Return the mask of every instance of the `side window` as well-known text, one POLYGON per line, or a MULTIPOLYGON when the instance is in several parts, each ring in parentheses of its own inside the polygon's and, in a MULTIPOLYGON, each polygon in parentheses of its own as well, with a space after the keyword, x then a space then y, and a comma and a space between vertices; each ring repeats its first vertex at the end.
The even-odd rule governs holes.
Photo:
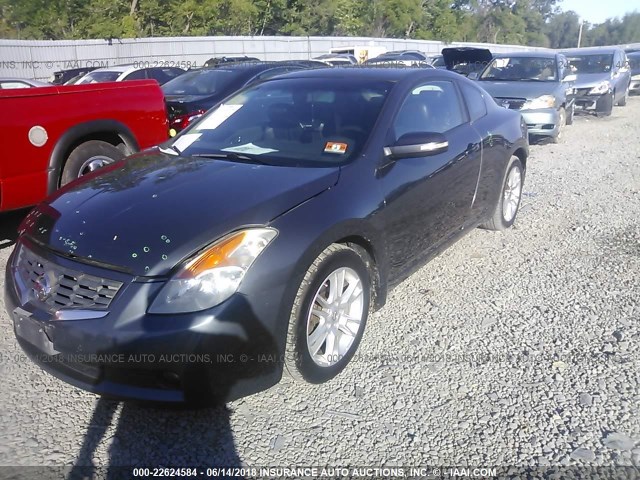
POLYGON ((464 123, 464 118, 458 96, 454 84, 449 81, 430 81, 413 88, 406 97, 394 121, 393 127, 396 140, 406 133, 415 132, 424 132, 443 133, 464 123))
POLYGON ((485 100, 483 94, 476 88, 465 83, 460 83, 461 87, 466 104, 468 108, 470 117, 472 122, 484 117, 487 113, 485 100))
POLYGON ((133 80, 146 79, 146 69, 140 69, 129 74, 122 80, 126 81, 133 80))

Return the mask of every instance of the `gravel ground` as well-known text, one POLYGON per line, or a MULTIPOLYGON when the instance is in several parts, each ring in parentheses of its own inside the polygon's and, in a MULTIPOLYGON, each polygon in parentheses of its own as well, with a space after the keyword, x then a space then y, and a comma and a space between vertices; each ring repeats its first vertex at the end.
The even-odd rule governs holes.
MULTIPOLYGON (((178 466, 223 464, 256 466, 363 465, 374 466, 413 465, 526 466, 549 465, 640 465, 640 321, 640 137, 638 133, 640 98, 632 98, 627 107, 617 108, 611 118, 578 117, 560 145, 532 145, 522 209, 515 228, 502 234, 477 229, 391 292, 386 307, 371 318, 359 351, 362 356, 337 378, 323 386, 305 386, 286 379, 270 390, 219 408, 202 410, 162 409, 106 401, 62 383, 22 358, 3 306, 0 317, 0 465, 107 465, 178 466)), ((5 265, 10 248, 0 249, 0 266, 5 265)), ((6 230, 16 215, 0 217, 6 230)))

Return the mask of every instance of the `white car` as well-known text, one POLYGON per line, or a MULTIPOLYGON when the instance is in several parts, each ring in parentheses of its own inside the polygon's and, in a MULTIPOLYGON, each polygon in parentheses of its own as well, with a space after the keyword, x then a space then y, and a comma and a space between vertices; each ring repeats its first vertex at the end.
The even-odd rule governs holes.
POLYGON ((0 90, 11 89, 27 88, 47 86, 51 86, 51 84, 49 83, 31 79, 13 78, 0 78, 0 90))
POLYGON ((88 73, 75 83, 78 85, 83 84, 124 81, 146 79, 154 79, 161 85, 178 76, 186 71, 176 67, 151 67, 135 66, 130 64, 110 67, 99 68, 88 73))

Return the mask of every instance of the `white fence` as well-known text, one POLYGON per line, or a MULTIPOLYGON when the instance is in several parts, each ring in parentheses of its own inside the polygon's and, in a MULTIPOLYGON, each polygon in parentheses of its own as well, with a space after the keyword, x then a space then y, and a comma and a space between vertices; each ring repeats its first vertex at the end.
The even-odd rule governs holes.
POLYGON ((96 40, 78 40, 46 41, 0 39, 0 77, 35 78, 45 80, 54 72, 65 69, 92 66, 99 67, 138 62, 153 64, 170 64, 174 62, 196 66, 200 66, 211 57, 245 55, 258 57, 263 60, 308 59, 329 52, 330 48, 360 45, 384 47, 388 50, 415 49, 430 54, 439 53, 445 46, 483 46, 495 52, 522 50, 534 50, 539 48, 510 45, 454 42, 449 44, 437 41, 430 41, 359 37, 288 37, 284 36, 258 37, 237 36, 233 37, 172 37, 96 40))

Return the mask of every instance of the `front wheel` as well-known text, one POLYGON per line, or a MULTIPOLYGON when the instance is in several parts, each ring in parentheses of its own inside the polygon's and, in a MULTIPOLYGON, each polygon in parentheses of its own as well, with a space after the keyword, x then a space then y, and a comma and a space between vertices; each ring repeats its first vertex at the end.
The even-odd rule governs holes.
POLYGON ((116 147, 106 142, 96 140, 92 140, 83 143, 76 147, 71 153, 67 159, 61 176, 60 185, 63 186, 75 179, 112 163, 125 157, 124 153, 116 147))
POLYGON ((524 179, 524 171, 522 163, 518 157, 513 156, 508 164, 502 190, 491 219, 487 222, 481 225, 484 228, 497 231, 504 230, 512 226, 515 220, 520 204, 524 179))
POLYGON ((574 121, 575 111, 575 104, 572 104, 570 108, 567 110, 566 119, 566 125, 572 125, 574 121))
POLYGON ((624 96, 618 101, 617 105, 620 106, 626 106, 627 104, 627 98, 629 94, 629 90, 628 88, 625 92, 624 96))
POLYGON ((567 123, 567 114, 565 108, 561 107, 559 110, 558 119, 558 130, 555 136, 552 137, 552 143, 559 143, 562 141, 564 129, 567 123))
POLYGON ((336 376, 345 368, 357 349, 364 332, 370 306, 371 294, 371 277, 366 263, 368 259, 366 253, 341 244, 333 244, 323 251, 308 269, 296 295, 290 318, 285 359, 286 370, 294 379, 316 384, 325 382, 336 376))
POLYGON ((614 92, 602 97, 596 104, 596 115, 599 117, 606 117, 611 115, 613 110, 614 100, 614 92))

